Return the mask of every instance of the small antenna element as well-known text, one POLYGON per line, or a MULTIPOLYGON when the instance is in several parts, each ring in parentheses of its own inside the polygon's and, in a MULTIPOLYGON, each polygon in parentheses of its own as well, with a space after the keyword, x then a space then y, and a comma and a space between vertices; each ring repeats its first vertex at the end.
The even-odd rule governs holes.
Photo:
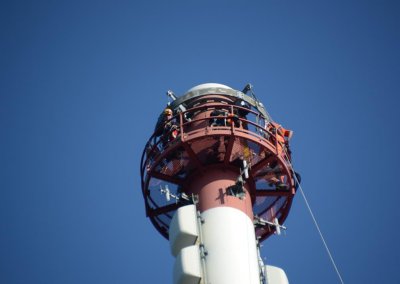
POLYGON ((170 90, 169 89, 166 93, 168 97, 169 97, 173 100, 171 101, 175 101, 177 98, 174 93, 174 92, 170 90))

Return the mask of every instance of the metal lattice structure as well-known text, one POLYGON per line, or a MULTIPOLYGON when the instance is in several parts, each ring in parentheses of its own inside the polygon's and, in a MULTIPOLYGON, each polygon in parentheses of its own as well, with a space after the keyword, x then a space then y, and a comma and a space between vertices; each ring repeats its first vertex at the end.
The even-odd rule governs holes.
MULTIPOLYGON (((168 238, 168 231, 170 223, 175 211, 181 206, 187 205, 189 201, 181 196, 192 194, 190 183, 193 178, 199 175, 209 174, 216 170, 232 171, 239 175, 244 161, 249 165, 249 175, 245 183, 246 189, 250 197, 254 216, 270 222, 277 220, 282 225, 288 215, 296 189, 286 145, 279 139, 277 130, 269 127, 271 120, 261 103, 254 98, 235 90, 222 86, 192 90, 183 96, 174 100, 171 105, 172 114, 168 119, 161 114, 154 133, 147 142, 141 160, 141 177, 142 189, 146 207, 146 213, 156 228, 164 237, 168 238), (162 190, 168 190, 168 194, 177 197, 170 199, 161 194, 162 190)), ((255 230, 256 236, 263 240, 275 232, 276 227, 266 224, 256 226, 255 230)))

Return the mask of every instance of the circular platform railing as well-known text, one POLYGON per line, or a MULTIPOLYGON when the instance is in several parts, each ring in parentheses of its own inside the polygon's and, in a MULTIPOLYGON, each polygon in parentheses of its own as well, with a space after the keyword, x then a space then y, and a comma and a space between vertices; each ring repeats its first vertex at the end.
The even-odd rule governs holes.
MULTIPOLYGON (((169 225, 176 209, 186 204, 187 200, 179 198, 185 191, 185 185, 192 174, 205 167, 220 164, 228 168, 236 169, 240 166, 236 161, 245 159, 250 165, 250 176, 248 181, 253 208, 254 215, 259 218, 271 222, 276 218, 281 225, 287 217, 295 192, 295 185, 292 170, 290 166, 290 156, 286 150, 287 145, 280 143, 276 133, 267 128, 268 121, 259 113, 253 110, 231 104, 211 102, 200 105, 179 113, 162 123, 146 144, 141 161, 141 167, 142 189, 146 204, 146 213, 159 232, 167 238, 169 225), (167 199, 160 191, 168 189, 169 194, 177 198, 167 199), (177 126, 167 130, 164 129, 165 122, 177 126), (215 110, 226 113, 226 115, 210 115, 215 110), (177 133, 176 137, 171 135, 173 130, 177 133), (240 111, 246 115, 239 116, 240 111)), ((274 233, 275 228, 269 225, 256 226, 256 235, 262 240, 274 233)))

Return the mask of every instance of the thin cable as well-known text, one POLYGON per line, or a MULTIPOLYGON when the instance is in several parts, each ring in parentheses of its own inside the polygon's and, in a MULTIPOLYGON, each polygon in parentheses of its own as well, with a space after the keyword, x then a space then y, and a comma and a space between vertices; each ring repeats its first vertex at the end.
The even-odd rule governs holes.
POLYGON ((301 186, 299 184, 299 188, 304 200, 307 207, 311 216, 318 231, 322 241, 328 254, 330 259, 339 278, 341 283, 344 284, 343 280, 340 273, 338 269, 331 253, 325 240, 317 222, 313 213, 308 202, 303 190, 301 186))
MULTIPOLYGON (((293 176, 300 190, 302 196, 304 200, 310 214, 313 220, 315 226, 318 232, 326 250, 329 257, 338 277, 341 283, 344 284, 344 282, 338 269, 331 253, 320 229, 317 221, 310 206, 306 197, 299 181, 295 173, 294 167, 293 166, 290 160, 287 152, 285 148, 286 147, 283 147, 284 153, 286 157, 288 163, 293 171, 293 176)), ((269 116, 271 121, 273 122, 273 120, 271 116, 267 113, 269 116)))
POLYGON ((291 167, 293 171, 293 176, 300 190, 302 196, 304 200, 310 214, 313 220, 315 226, 318 232, 326 250, 329 257, 334 268, 341 283, 344 284, 344 282, 338 269, 331 253, 321 231, 317 221, 310 206, 302 188, 298 179, 295 173, 293 166, 290 161, 287 154, 285 148, 285 155, 289 164, 291 167))

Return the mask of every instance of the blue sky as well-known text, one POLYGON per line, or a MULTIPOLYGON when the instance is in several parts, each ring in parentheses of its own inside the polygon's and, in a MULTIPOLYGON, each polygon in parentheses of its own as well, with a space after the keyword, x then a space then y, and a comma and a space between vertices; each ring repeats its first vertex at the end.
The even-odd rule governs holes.
MULTIPOLYGON (((398 264, 400 239, 398 200, 399 121, 398 98, 400 66, 399 1, 316 1, 269 0, 265 1, 3 1, 0 5, 0 208, 0 283, 171 283, 173 259, 169 252, 168 242, 159 235, 146 218, 140 187, 139 162, 143 148, 154 127, 158 115, 168 101, 164 91, 171 89, 179 95, 195 85, 206 82, 218 82, 240 90, 249 81, 274 119, 295 132, 292 144, 294 165, 303 177, 303 187, 346 283, 399 283, 398 264)), ((284 268, 291 283, 339 283, 302 200, 298 194, 286 223, 288 229, 285 236, 274 236, 264 242, 262 253, 270 264, 284 268)))

